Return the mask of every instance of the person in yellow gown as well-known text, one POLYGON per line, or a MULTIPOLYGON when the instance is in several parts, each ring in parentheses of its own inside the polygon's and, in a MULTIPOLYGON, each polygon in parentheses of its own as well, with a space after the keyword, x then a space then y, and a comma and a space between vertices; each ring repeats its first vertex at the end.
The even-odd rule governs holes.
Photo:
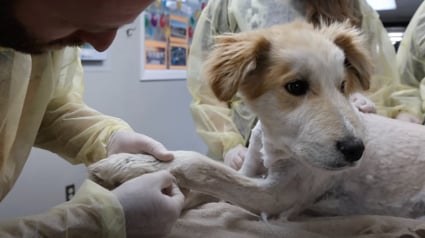
POLYGON ((411 19, 405 31, 397 52, 397 61, 401 82, 412 87, 411 89, 405 90, 400 90, 395 93, 397 97, 406 98, 410 99, 407 102, 410 110, 418 117, 421 123, 423 124, 425 108, 424 100, 425 94, 425 47, 425 5, 423 2, 418 8, 411 19))
MULTIPOLYGON (((132 21, 153 1, 149 0, 95 0, 91 1, 77 0, 58 1, 54 0, 0 0, 0 163, 0 201, 4 198, 14 185, 28 158, 31 148, 35 146, 54 152, 73 164, 82 163, 88 165, 112 154, 123 152, 132 153, 148 153, 163 161, 174 159, 172 154, 160 143, 145 135, 134 132, 127 123, 119 119, 104 115, 87 106, 83 100, 83 71, 77 46, 85 42, 89 43, 99 51, 105 50, 112 42, 119 27, 132 21)), ((114 190, 109 191, 88 180, 82 186, 71 201, 60 205, 44 213, 0 222, 0 237, 109 237, 113 238, 128 237, 163 237, 168 233, 179 216, 184 203, 184 196, 177 187, 171 174, 164 171, 142 176, 124 183, 114 190)))

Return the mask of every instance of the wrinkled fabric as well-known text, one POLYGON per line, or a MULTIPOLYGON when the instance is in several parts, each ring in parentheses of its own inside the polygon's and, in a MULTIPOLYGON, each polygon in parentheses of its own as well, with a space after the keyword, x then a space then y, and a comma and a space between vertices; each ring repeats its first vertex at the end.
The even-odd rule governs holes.
MULTIPOLYGON (((78 48, 67 48, 38 55, 23 54, 6 48, 0 48, 0 201, 4 198, 14 185, 26 162, 33 145, 53 152, 63 157, 72 164, 82 163, 90 164, 107 156, 106 148, 110 135, 115 131, 121 129, 131 129, 126 123, 119 119, 106 116, 90 108, 84 104, 82 96, 83 92, 82 68, 78 48)), ((68 203, 46 214, 12 221, 0 225, 0 237, 38 237, 44 234, 66 234, 66 230, 81 230, 80 236, 86 229, 94 229, 92 222, 109 226, 97 226, 99 235, 90 237, 103 237, 102 232, 106 234, 110 231, 114 235, 116 229, 122 230, 123 220, 117 201, 111 198, 107 191, 98 192, 100 188, 91 183, 90 188, 81 193, 75 202, 68 203), (16 236, 17 231, 10 233, 1 229, 14 226, 26 236, 16 236), (110 210, 100 212, 100 206, 110 210), (116 215, 105 215, 112 212, 116 215), (58 221, 53 224, 49 221, 58 221)), ((67 237, 58 235, 53 237, 67 237)))
POLYGON ((0 222, 0 237, 5 238, 48 237, 87 238, 118 238, 125 237, 126 232, 125 227, 124 215, 120 203, 112 193, 89 180, 86 180, 71 201, 60 205, 43 214, 41 214, 0 222))
POLYGON ((425 67, 425 3, 422 3, 416 11, 409 23, 408 27, 406 29, 397 53, 397 61, 401 77, 401 82, 413 87, 413 89, 403 90, 396 92, 397 98, 405 99, 405 104, 408 105, 408 111, 417 116, 422 122, 424 118, 425 106, 424 102, 425 92, 425 67))
MULTIPOLYGON (((246 145, 252 128, 255 123, 256 118, 243 103, 238 95, 229 103, 219 101, 214 95, 202 72, 203 64, 213 44, 213 38, 218 35, 230 32, 239 32, 268 27, 276 24, 292 22, 296 19, 303 19, 302 1, 282 0, 211 0, 202 13, 195 30, 194 39, 191 46, 188 64, 188 88, 193 98, 191 109, 197 132, 209 148, 208 155, 216 159, 222 159, 224 153, 239 144, 246 145)), ((395 51, 381 22, 377 13, 363 0, 359 0, 360 6, 363 17, 361 29, 366 37, 366 45, 375 64, 375 72, 371 81, 371 87, 368 94, 376 105, 378 114, 391 117, 395 117, 400 111, 404 111, 403 103, 396 103, 391 96, 392 92, 401 88, 395 61, 395 51)))
POLYGON ((184 238, 188 237, 211 238, 279 238, 283 237, 288 238, 403 238, 416 238, 425 236, 425 225, 419 220, 395 217, 383 216, 370 216, 366 215, 360 216, 329 217, 311 218, 307 220, 294 221, 272 220, 265 220, 261 217, 239 207, 223 202, 216 203, 207 203, 196 208, 185 211, 177 222, 169 236, 171 238, 184 238))

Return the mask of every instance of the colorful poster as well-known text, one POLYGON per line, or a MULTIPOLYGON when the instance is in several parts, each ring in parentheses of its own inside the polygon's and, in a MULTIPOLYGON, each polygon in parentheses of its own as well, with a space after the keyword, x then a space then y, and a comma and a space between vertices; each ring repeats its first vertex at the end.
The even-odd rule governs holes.
POLYGON ((167 69, 167 45, 165 42, 155 41, 145 41, 145 68, 148 69, 167 69))
POLYGON ((169 48, 169 68, 172 69, 186 69, 187 61, 188 50, 187 44, 175 43, 170 43, 169 48))
POLYGON ((177 42, 187 44, 188 42, 188 22, 187 18, 173 15, 170 15, 169 19, 170 33, 170 41, 173 42, 177 42))

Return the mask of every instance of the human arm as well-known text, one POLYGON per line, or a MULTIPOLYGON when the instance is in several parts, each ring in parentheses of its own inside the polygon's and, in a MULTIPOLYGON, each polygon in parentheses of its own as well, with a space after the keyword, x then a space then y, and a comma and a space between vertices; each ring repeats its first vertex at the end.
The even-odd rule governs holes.
POLYGON ((73 164, 80 163, 90 164, 100 159, 105 158, 109 154, 121 152, 136 153, 147 152, 162 160, 169 160, 172 155, 161 144, 146 136, 133 132, 129 125, 120 119, 104 115, 86 105, 83 100, 83 71, 79 55, 79 51, 75 48, 65 48, 65 49, 53 52, 50 60, 56 65, 52 69, 52 73, 56 74, 59 79, 52 83, 53 87, 47 108, 37 135, 35 145, 58 154, 66 159, 73 164), (117 132, 114 141, 110 140, 111 135, 117 132))
MULTIPOLYGON (((378 114, 389 117, 396 118, 399 113, 409 113, 418 116, 416 112, 412 108, 413 106, 409 106, 408 102, 412 100, 410 96, 404 93, 403 96, 397 95, 397 92, 412 90, 412 87, 401 83, 397 68, 396 61, 394 60, 396 56, 394 47, 389 39, 388 34, 379 18, 378 13, 374 10, 363 0, 361 0, 361 9, 363 17, 362 22, 362 30, 365 36, 366 42, 366 47, 368 47, 370 55, 374 63, 374 73, 371 79, 371 86, 366 95, 375 103, 378 114)), ((412 104, 418 105, 417 101, 412 104)))
POLYGON ((188 87, 193 99, 190 107, 197 132, 209 148, 209 155, 216 159, 223 159, 223 155, 228 151, 238 145, 245 145, 245 140, 239 131, 232 118, 232 114, 231 103, 219 101, 211 90, 203 71, 203 63, 206 59, 213 44, 213 40, 214 36, 227 32, 234 32, 236 29, 232 25, 227 6, 227 1, 218 0, 209 2, 207 6, 203 11, 197 24, 189 55, 188 68, 188 87))
POLYGON ((85 181, 77 193, 70 201, 57 206, 42 214, 18 218, 0 222, 0 237, 9 238, 34 237, 77 238, 104 238, 163 237, 167 235, 178 218, 183 207, 184 197, 174 181, 174 177, 169 172, 161 171, 141 176, 125 182, 111 192, 89 180, 85 181))
POLYGON ((55 207, 45 213, 0 222, 0 237, 8 238, 35 237, 52 237, 59 238, 63 237, 72 238, 125 238, 125 224, 123 211, 117 198, 110 192, 91 181, 87 180, 83 184, 75 196, 68 202, 55 207))
POLYGON ((423 80, 425 76, 425 4, 421 4, 410 21, 410 22, 405 32, 397 53, 397 59, 398 67, 401 77, 401 81, 406 84, 412 86, 413 89, 409 91, 405 91, 397 92, 400 96, 409 95, 411 99, 412 108, 416 111, 420 120, 423 120, 424 105, 423 100, 425 96, 425 81, 423 80))

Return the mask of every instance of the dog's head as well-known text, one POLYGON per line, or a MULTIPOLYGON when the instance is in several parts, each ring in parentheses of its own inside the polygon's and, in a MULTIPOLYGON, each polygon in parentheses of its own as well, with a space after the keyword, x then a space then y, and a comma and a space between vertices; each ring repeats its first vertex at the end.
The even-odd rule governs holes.
POLYGON ((214 47, 206 64, 206 73, 213 91, 220 100, 230 101, 238 91, 246 103, 261 121, 267 144, 274 150, 281 150, 305 161, 312 166, 329 169, 338 169, 354 165, 361 157, 364 149, 363 140, 363 128, 357 113, 348 99, 350 94, 356 91, 368 89, 372 70, 371 62, 365 50, 360 33, 345 23, 336 23, 318 28, 304 22, 295 22, 265 29, 228 35, 218 36, 214 47))

